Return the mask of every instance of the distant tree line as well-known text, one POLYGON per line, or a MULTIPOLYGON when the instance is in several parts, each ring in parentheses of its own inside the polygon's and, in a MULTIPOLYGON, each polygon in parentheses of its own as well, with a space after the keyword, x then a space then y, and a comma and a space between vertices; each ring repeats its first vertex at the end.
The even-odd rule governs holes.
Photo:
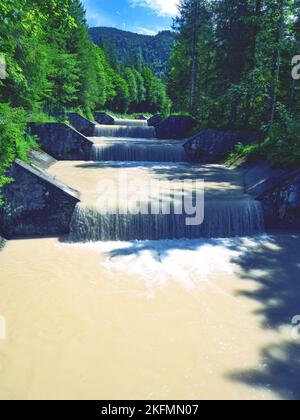
POLYGON ((115 28, 99 27, 89 28, 90 35, 95 45, 103 46, 103 43, 107 43, 112 51, 122 63, 126 65, 140 66, 145 67, 149 66, 153 69, 155 74, 163 80, 167 79, 166 78, 168 62, 173 50, 175 38, 175 34, 171 31, 162 31, 155 35, 149 35, 139 34, 122 30, 115 28))

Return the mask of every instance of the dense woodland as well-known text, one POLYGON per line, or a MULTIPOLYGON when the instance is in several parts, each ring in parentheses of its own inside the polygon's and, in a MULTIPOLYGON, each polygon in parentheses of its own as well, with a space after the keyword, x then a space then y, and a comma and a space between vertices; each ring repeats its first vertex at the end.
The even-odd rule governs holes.
POLYGON ((177 40, 170 64, 168 89, 175 111, 180 112, 185 111, 195 116, 202 127, 221 127, 262 130, 266 133, 267 140, 263 144, 239 148, 237 152, 258 158, 265 157, 278 164, 285 165, 300 165, 300 82, 292 78, 292 58, 300 53, 300 0, 181 0, 179 13, 173 27, 177 33, 177 40))
POLYGON ((113 28, 100 27, 90 28, 89 31, 91 38, 96 44, 103 48, 108 47, 111 53, 112 50, 120 63, 138 68, 150 66, 156 75, 165 81, 167 73, 169 60, 173 50, 175 40, 175 36, 174 32, 168 31, 163 31, 154 36, 138 34, 113 28))
MULTIPOLYGON (((261 144, 238 148, 235 153, 254 157, 263 157, 281 165, 300 165, 300 82, 291 78, 291 62, 293 56, 300 54, 300 9, 299 0, 181 0, 178 15, 174 22, 175 44, 168 66, 167 76, 161 65, 161 56, 170 56, 170 33, 164 33, 154 38, 162 43, 156 49, 158 60, 152 62, 146 53, 137 48, 135 55, 130 53, 138 39, 126 35, 126 39, 112 42, 108 36, 91 40, 85 18, 85 11, 79 0, 12 0, 0 3, 0 51, 1 61, 5 59, 7 67, 5 78, 0 83, 0 187, 6 182, 5 171, 17 156, 26 159, 26 150, 35 145, 35 140, 26 135, 26 122, 31 121, 44 121, 64 109, 78 110, 91 119, 93 110, 109 109, 121 113, 147 112, 167 115, 170 111, 178 113, 190 113, 198 120, 198 127, 223 127, 262 130, 266 133, 266 140, 261 144), (128 54, 123 53, 131 42, 128 54)), ((111 39, 116 32, 110 31, 111 39)))
POLYGON ((90 38, 85 18, 85 11, 79 0, 12 0, 0 3, 0 56, 5 58, 7 68, 5 77, 0 83, 0 188, 7 180, 4 175, 6 168, 18 157, 25 158, 27 149, 34 145, 34 140, 25 135, 26 122, 49 120, 49 115, 55 115, 58 110, 69 109, 79 110, 92 119, 92 111, 107 108, 120 113, 134 112, 169 113, 170 102, 166 94, 166 86, 154 73, 153 68, 146 66, 120 65, 118 57, 95 45, 90 38))

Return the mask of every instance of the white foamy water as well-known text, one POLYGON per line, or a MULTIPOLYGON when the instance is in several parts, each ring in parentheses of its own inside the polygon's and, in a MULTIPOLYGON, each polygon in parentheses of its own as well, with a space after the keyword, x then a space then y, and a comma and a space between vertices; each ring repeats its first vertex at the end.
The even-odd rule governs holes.
POLYGON ((143 127, 148 127, 148 121, 146 120, 140 120, 128 119, 114 118, 114 124, 117 125, 121 126, 125 126, 138 127, 136 126, 143 127))
POLYGON ((175 282, 185 289, 192 290, 207 284, 214 287, 210 280, 217 275, 234 275, 236 264, 241 257, 255 249, 258 246, 269 245, 273 242, 267 235, 257 237, 249 238, 194 240, 184 239, 180 240, 115 242, 93 242, 62 245, 65 246, 85 249, 106 256, 101 268, 112 276, 133 275, 143 281, 149 297, 153 297, 154 291, 157 286, 164 286, 169 282, 175 282))
POLYGON ((276 310, 274 303, 278 298, 279 309, 286 289, 289 297, 293 294, 300 274, 294 263, 299 257, 300 238, 262 238, 250 239, 140 242, 67 244, 55 239, 32 239, 9 241, 0 254, 0 316, 5 322, 5 340, 0 340, 0 399, 105 399, 271 399, 298 396, 290 371, 299 371, 299 354, 295 353, 292 359, 285 351, 284 343, 291 338, 290 328, 269 328, 263 323, 266 306, 276 310), (264 284, 275 289, 272 303, 267 299, 256 298, 264 284), (276 293, 276 284, 282 285, 283 270, 274 270, 274 265, 292 272, 285 288, 276 293), (283 391, 278 387, 278 375, 273 374, 279 352, 283 391), (257 255, 270 263, 255 271, 257 255), (245 380, 245 372, 255 372, 245 380), (272 354, 264 353, 272 346, 272 354), (284 360, 288 360, 287 366, 282 365, 284 360), (257 377, 266 379, 258 382, 257 377))
POLYGON ((165 141, 154 139, 149 139, 146 141, 142 139, 119 138, 111 138, 91 137, 90 139, 95 143, 91 151, 91 160, 96 161, 131 161, 154 162, 182 162, 186 161, 186 157, 183 141, 165 141))
POLYGON ((150 139, 156 137, 155 127, 140 126, 116 125, 95 125, 94 136, 99 137, 118 137, 141 138, 150 139))
POLYGON ((201 166, 184 164, 136 162, 59 162, 50 168, 50 173, 80 192, 82 202, 75 209, 71 225, 72 238, 77 241, 152 240, 190 238, 188 239, 245 236, 258 235, 264 233, 264 222, 261 204, 244 194, 242 172, 227 169, 219 165, 205 165, 201 166), (191 226, 187 223, 187 211, 177 213, 177 205, 197 194, 197 216, 201 216, 203 201, 203 179, 205 184, 204 223, 191 226), (139 214, 124 212, 128 208, 148 207, 153 202, 163 207, 171 207, 171 211, 166 214, 158 214, 152 211, 148 214, 139 214), (159 195, 153 193, 152 185, 158 187, 153 189, 159 191, 159 195), (189 188, 182 193, 184 186, 189 188), (118 194, 121 186, 122 194, 118 194), (194 181, 199 181, 197 186, 194 181))

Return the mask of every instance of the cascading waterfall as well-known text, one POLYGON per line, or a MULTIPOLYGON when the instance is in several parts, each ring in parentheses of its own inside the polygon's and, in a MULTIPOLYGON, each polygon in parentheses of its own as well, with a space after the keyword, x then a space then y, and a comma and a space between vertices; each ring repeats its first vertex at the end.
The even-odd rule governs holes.
MULTIPOLYGON (((91 160, 103 163, 93 165, 97 179, 97 187, 106 186, 105 194, 100 197, 93 196, 92 200, 84 201, 76 206, 70 226, 72 241, 109 241, 190 239, 203 238, 226 238, 258 235, 264 232, 264 221, 262 205, 244 194, 239 178, 232 181, 232 171, 211 166, 205 167, 187 165, 183 163, 186 159, 185 152, 183 147, 184 141, 162 141, 155 138, 155 128, 147 126, 147 121, 125 120, 116 120, 116 126, 96 125, 91 154, 91 160), (137 188, 125 193, 114 202, 112 187, 107 187, 112 180, 115 171, 120 178, 129 176, 129 183, 136 180, 146 183, 140 188, 144 192, 151 181, 168 186, 159 197, 156 211, 150 211, 153 199, 152 190, 143 199, 143 211, 132 209, 132 204, 137 202, 134 195, 137 188), (199 180, 199 176, 208 181, 208 193, 202 206, 205 221, 193 224, 187 223, 187 211, 183 203, 186 192, 182 186, 186 180, 199 180), (176 194, 180 191, 183 211, 178 211, 176 194), (130 168, 130 162, 143 162, 142 164, 134 165, 130 168), (105 200, 109 200, 109 210, 104 205, 105 200), (165 162, 156 166, 154 162, 165 162), (176 165, 166 164, 175 161, 176 165), (109 174, 107 183, 104 177, 109 174), (124 209, 129 204, 130 210, 124 209), (111 165, 111 161, 118 162, 111 165)), ((192 186, 187 195, 198 196, 198 187, 192 186)))
POLYGON ((129 141, 125 139, 121 140, 106 140, 98 140, 93 146, 91 152, 91 160, 96 161, 132 161, 141 162, 139 161, 148 162, 182 162, 186 161, 186 154, 183 146, 183 142, 173 141, 175 142, 165 142, 158 140, 150 141, 149 139, 146 143, 142 141, 129 141))
POLYGON ((148 127, 148 123, 147 120, 141 120, 123 119, 119 119, 115 118, 114 120, 114 124, 117 125, 122 126, 126 126, 137 127, 135 126, 144 127, 148 127))
POLYGON ((149 139, 156 137, 155 127, 142 126, 138 125, 136 126, 122 125, 95 125, 94 136, 97 137, 117 137, 130 138, 149 139))
POLYGON ((186 215, 172 214, 103 214, 100 209, 89 207, 82 204, 78 204, 74 213, 71 224, 71 239, 75 241, 115 241, 181 239, 186 238, 190 239, 203 238, 224 238, 250 236, 258 235, 264 233, 264 219, 261 203, 250 199, 243 200, 223 201, 207 201, 205 204, 205 214, 204 221, 201 225, 189 226, 186 223, 186 215))

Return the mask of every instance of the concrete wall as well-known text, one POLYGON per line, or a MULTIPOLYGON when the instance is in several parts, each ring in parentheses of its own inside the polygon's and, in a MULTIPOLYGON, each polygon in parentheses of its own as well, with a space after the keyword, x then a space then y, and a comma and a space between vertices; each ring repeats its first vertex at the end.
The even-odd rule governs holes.
POLYGON ((264 210, 265 220, 267 228, 274 229, 278 228, 291 229, 300 229, 300 169, 283 170, 274 168, 269 164, 265 162, 261 162, 247 167, 245 171, 245 182, 246 192, 251 195, 262 203, 264 210))
POLYGON ((157 138, 162 139, 183 139, 188 137, 195 126, 196 122, 192 117, 186 116, 171 116, 159 123, 156 127, 156 134, 157 138))
POLYGON ((69 233, 69 227, 74 208, 79 201, 79 197, 78 193, 51 177, 43 171, 17 160, 14 164, 8 175, 15 180, 11 183, 6 185, 3 189, 3 195, 6 205, 0 209, 0 235, 8 239, 20 236, 42 236, 63 235, 69 233))
POLYGON ((164 119, 160 114, 157 114, 148 119, 148 126, 152 127, 156 127, 160 124, 161 124, 164 119))
POLYGON ((5 242, 4 237, 3 239, 0 235, 0 253, 1 251, 4 247, 5 246, 5 242))
POLYGON ((34 165, 43 170, 47 170, 48 169, 57 162, 53 157, 42 151, 32 150, 29 154, 30 162, 34 165))
POLYGON ((104 112, 101 112, 98 111, 94 112, 94 118, 97 123, 101 125, 114 125, 115 121, 114 117, 104 112))
POLYGON ((29 129, 32 134, 38 136, 42 149, 57 160, 90 160, 90 153, 93 143, 87 138, 68 124, 62 123, 49 123, 38 125, 40 124, 31 123, 29 125, 29 129))
POLYGON ((69 112, 66 114, 69 120, 71 125, 78 131, 85 136, 90 137, 94 135, 94 130, 96 123, 89 120, 84 117, 78 113, 75 113, 69 112))
POLYGON ((231 130, 219 129, 206 129, 188 140, 184 147, 187 153, 188 161, 198 163, 217 163, 225 159, 237 143, 250 144, 258 141, 262 139, 262 134, 258 132, 250 131, 231 130))

